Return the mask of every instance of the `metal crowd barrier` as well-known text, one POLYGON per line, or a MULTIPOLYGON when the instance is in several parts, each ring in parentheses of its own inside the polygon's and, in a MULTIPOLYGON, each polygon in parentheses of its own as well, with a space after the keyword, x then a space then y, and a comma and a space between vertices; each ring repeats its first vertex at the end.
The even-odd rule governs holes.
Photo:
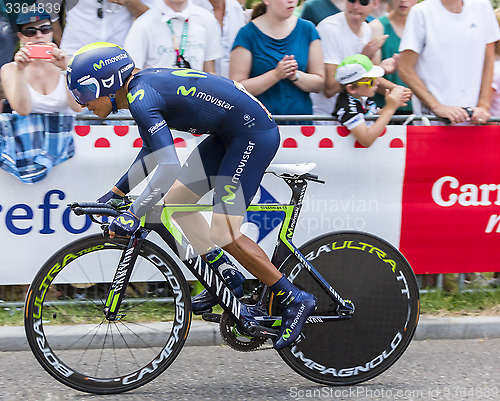
MULTIPOLYGON (((325 115, 276 115, 272 117, 279 123, 303 121, 337 121, 336 117, 325 115)), ((407 124, 416 121, 422 121, 424 124, 428 122, 437 121, 443 122, 445 120, 440 117, 432 115, 416 115, 413 114, 409 115, 395 115, 391 118, 390 123, 397 123, 399 124, 407 122, 407 124)), ((105 119, 101 119, 94 115, 90 115, 86 114, 77 116, 77 121, 88 121, 99 122, 105 125, 107 121, 128 121, 132 122, 134 121, 131 115, 127 112, 123 112, 114 115, 110 115, 105 119)), ((379 117, 375 115, 365 116, 366 121, 374 121, 379 117)), ((492 117, 486 122, 491 123, 493 122, 500 123, 500 117, 492 117)))

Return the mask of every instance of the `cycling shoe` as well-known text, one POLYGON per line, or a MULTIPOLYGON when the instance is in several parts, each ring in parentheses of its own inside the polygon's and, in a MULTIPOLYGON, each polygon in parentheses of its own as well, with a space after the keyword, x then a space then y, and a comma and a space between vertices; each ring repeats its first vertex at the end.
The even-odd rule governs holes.
POLYGON ((200 314, 207 311, 210 311, 212 307, 218 304, 217 300, 206 290, 203 290, 202 292, 191 298, 192 308, 192 312, 195 314, 200 314))
POLYGON ((298 295, 287 305, 283 307, 282 316, 282 321, 278 336, 274 343, 274 348, 277 350, 284 348, 293 344, 301 332, 303 327, 306 322, 308 317, 312 314, 316 307, 316 298, 312 295, 301 290, 298 295))
MULTIPOLYGON (((203 290, 202 292, 195 296, 191 298, 192 308, 192 312, 195 314, 200 314, 206 311, 210 311, 212 307, 218 304, 218 302, 207 290, 203 290)), ((243 275, 239 271, 232 269, 227 269, 223 272, 225 273, 231 270, 236 273, 232 273, 233 280, 228 279, 227 275, 224 277, 228 283, 229 288, 236 283, 238 284, 238 287, 232 289, 233 294, 238 298, 242 297, 244 293, 242 286, 243 281, 245 280, 243 275)))

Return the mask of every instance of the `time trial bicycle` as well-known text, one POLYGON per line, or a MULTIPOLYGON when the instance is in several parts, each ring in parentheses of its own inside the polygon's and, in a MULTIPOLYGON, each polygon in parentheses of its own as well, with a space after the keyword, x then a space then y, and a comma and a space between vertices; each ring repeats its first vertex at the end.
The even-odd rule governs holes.
MULTIPOLYGON (((240 300, 228 288, 219 273, 210 268, 196 252, 174 222, 174 213, 209 211, 210 205, 157 205, 146 218, 142 228, 130 239, 118 238, 110 239, 107 232, 108 223, 98 220, 95 216, 118 216, 121 207, 98 203, 73 203, 70 208, 78 215, 87 215, 103 229, 103 233, 86 236, 71 243, 55 253, 37 273, 28 291, 25 304, 25 330, 30 347, 41 366, 57 380, 75 389, 96 394, 119 393, 137 388, 156 378, 170 366, 184 345, 191 323, 190 288, 180 267, 182 263, 219 302, 223 310, 221 314, 205 311, 203 319, 219 324, 221 336, 229 346, 240 351, 260 350, 266 340, 276 338, 281 321, 281 310, 269 289, 261 283, 240 300), (168 246, 168 252, 145 237, 155 231, 168 246), (259 324, 249 324, 242 313, 244 307, 253 312, 259 324)), ((372 234, 350 231, 328 233, 312 239, 298 248, 292 242, 308 182, 325 183, 309 172, 315 165, 311 163, 296 165, 271 165, 268 171, 283 179, 293 192, 289 204, 256 204, 249 207, 249 212, 279 212, 283 217, 272 261, 297 287, 315 295, 318 300, 316 311, 309 318, 298 340, 291 346, 277 352, 294 371, 317 383, 335 386, 353 385, 375 377, 393 365, 407 348, 415 332, 419 315, 419 291, 415 276, 408 262, 394 246, 372 234)))

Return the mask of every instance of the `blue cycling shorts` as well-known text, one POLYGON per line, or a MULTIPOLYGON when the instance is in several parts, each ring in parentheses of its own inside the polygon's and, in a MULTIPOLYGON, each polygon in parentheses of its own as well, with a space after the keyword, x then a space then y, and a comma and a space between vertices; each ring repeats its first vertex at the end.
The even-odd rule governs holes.
POLYGON ((213 201, 215 213, 237 216, 244 216, 247 208, 250 204, 258 189, 264 174, 279 148, 280 140, 279 128, 276 126, 271 129, 259 132, 247 132, 243 133, 234 131, 217 132, 217 134, 209 136, 201 142, 188 158, 181 171, 178 180, 192 191, 201 197, 212 189, 214 189, 213 201))

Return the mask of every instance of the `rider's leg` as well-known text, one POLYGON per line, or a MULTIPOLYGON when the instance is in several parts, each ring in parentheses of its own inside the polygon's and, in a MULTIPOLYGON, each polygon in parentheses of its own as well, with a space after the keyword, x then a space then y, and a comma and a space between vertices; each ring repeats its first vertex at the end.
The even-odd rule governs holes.
POLYGON ((279 280, 282 275, 270 261, 268 257, 261 247, 252 240, 241 233, 240 228, 244 218, 240 216, 231 216, 214 213, 212 220, 210 235, 212 240, 228 252, 243 266, 257 278, 266 285, 270 286, 279 280))
MULTIPOLYGON (((200 212, 177 212, 172 216, 180 226, 191 244, 200 255, 204 255, 208 249, 214 246, 214 244, 210 239, 210 228, 206 220, 200 212)), ((192 191, 180 182, 176 181, 164 198, 164 204, 196 204, 199 200, 202 197, 192 191)))
POLYGON ((276 269, 260 246, 240 232, 240 228, 243 218, 239 216, 232 216, 214 213, 211 228, 211 237, 214 242, 219 244, 232 255, 251 273, 271 289, 282 306, 282 322, 278 336, 274 344, 275 349, 279 349, 289 346, 296 340, 308 318, 316 308, 316 298, 310 294, 300 290, 276 269))
MULTIPOLYGON (((198 253, 214 268, 218 269, 221 274, 228 285, 234 292, 237 297, 243 296, 243 290, 242 285, 245 279, 243 275, 236 267, 223 251, 214 244, 210 239, 210 228, 205 218, 198 212, 178 212, 174 214, 175 220, 181 227, 187 237, 198 253)), ((195 204, 201 197, 178 181, 176 181, 164 199, 165 204, 195 204)), ((192 309, 195 314, 204 312, 219 303, 205 290, 199 294, 192 298, 192 309)))

